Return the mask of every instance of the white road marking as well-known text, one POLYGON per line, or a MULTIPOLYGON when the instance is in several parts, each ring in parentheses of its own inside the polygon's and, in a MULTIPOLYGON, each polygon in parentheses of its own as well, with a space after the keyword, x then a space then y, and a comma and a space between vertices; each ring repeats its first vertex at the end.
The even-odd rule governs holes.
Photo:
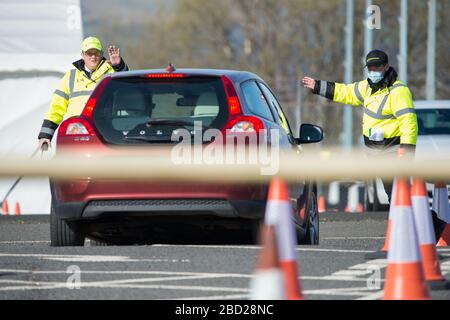
POLYGON ((20 254, 4 253, 0 253, 0 257, 30 257, 35 258, 55 261, 74 262, 171 262, 175 263, 184 262, 190 262, 189 259, 134 259, 124 256, 117 256, 95 255, 66 255, 44 254, 20 254))
MULTIPOLYGON (((81 270, 81 274, 94 274, 129 275, 162 275, 185 276, 201 276, 215 278, 213 277, 232 278, 251 278, 254 276, 251 274, 229 273, 213 273, 191 272, 179 272, 157 271, 107 271, 81 270)), ((344 281, 355 282, 366 282, 366 279, 359 279, 352 277, 342 277, 327 275, 325 276, 300 276, 300 280, 344 281)), ((67 274, 67 271, 51 270, 46 271, 40 270, 30 270, 4 269, 0 269, 0 273, 13 273, 42 274, 67 274)))
MULTIPOLYGON (((224 245, 174 245, 158 244, 152 246, 159 247, 175 247, 180 248, 184 247, 189 248, 199 248, 222 249, 247 249, 258 250, 262 247, 258 246, 242 246, 228 245, 230 246, 224 245)), ((372 253, 377 251, 369 250, 358 250, 348 249, 350 250, 342 249, 335 249, 329 248, 331 249, 321 248, 301 248, 297 247, 296 249, 297 251, 316 252, 327 252, 350 253, 372 253)))
POLYGON ((321 239, 326 240, 383 240, 386 238, 381 236, 379 237, 321 237, 321 239))
POLYGON ((450 261, 446 261, 444 262, 440 262, 441 271, 443 271, 450 272, 450 261))
POLYGON ((375 290, 365 287, 353 287, 349 288, 337 288, 323 289, 305 290, 304 289, 303 294, 308 295, 328 295, 349 296, 357 296, 366 295, 368 291, 369 292, 373 292, 375 290))
POLYGON ((37 243, 50 243, 50 241, 0 241, 0 244, 20 244, 37 243))
MULTIPOLYGON (((368 261, 364 263, 351 266, 346 269, 336 271, 326 278, 330 280, 349 281, 362 281, 367 282, 368 278, 374 274, 374 267, 381 269, 387 266, 387 259, 375 259, 377 260, 368 261)), ((385 281, 383 279, 379 279, 380 283, 385 281)))
MULTIPOLYGON (((124 271, 92 270, 81 270, 81 274, 120 274, 127 275, 132 274, 155 275, 178 275, 176 276, 189 275, 202 276, 209 275, 216 276, 239 277, 251 277, 251 275, 245 274, 221 273, 213 273, 191 272, 181 272, 159 271, 152 271, 138 270, 134 271, 128 270, 124 271)), ((0 274, 1 272, 8 273, 18 273, 41 274, 67 274, 66 270, 36 270, 14 269, 0 269, 0 274)))
POLYGON ((355 300, 377 300, 382 298, 384 294, 384 291, 382 290, 377 292, 376 292, 357 299, 355 300))
MULTIPOLYGON (((104 284, 108 285, 121 284, 143 283, 152 282, 168 281, 191 280, 213 278, 219 278, 222 276, 200 275, 189 275, 187 276, 173 276, 167 277, 145 278, 138 278, 115 280, 96 281, 92 281, 84 282, 89 286, 100 286, 104 284)), ((0 283, 16 283, 35 284, 39 285, 41 282, 18 280, 0 279, 0 283)), ((47 284, 52 284, 59 285, 59 282, 44 282, 47 284)))
MULTIPOLYGON (((232 292, 239 292, 248 293, 250 289, 244 288, 221 287, 201 286, 173 285, 151 285, 132 283, 134 281, 126 280, 115 280, 117 281, 82 282, 79 284, 81 288, 119 288, 142 289, 157 289, 180 290, 205 291, 232 292)), ((14 286, 0 287, 0 291, 31 290, 67 289, 67 282, 39 282, 16 280, 0 280, 0 283, 8 283, 27 284, 24 286, 14 286)), ((153 279, 149 278, 146 282, 150 282, 153 279)), ((142 283, 143 279, 140 279, 142 283)))
POLYGON ((300 251, 304 251, 309 252, 307 251, 314 252, 328 252, 347 253, 371 253, 375 251, 369 250, 358 250, 334 249, 328 249, 310 248, 298 248, 295 250, 300 251))

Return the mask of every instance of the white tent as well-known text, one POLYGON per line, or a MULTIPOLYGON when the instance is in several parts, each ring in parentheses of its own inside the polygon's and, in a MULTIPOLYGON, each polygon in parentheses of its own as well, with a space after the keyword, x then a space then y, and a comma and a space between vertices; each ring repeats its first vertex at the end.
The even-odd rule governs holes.
MULTIPOLYGON (((1 0, 0 5, 0 156, 11 155, 31 156, 37 147, 37 137, 45 112, 49 106, 51 96, 63 74, 71 67, 71 63, 79 58, 80 52, 80 44, 83 36, 80 4, 78 0, 1 0)), ((20 182, 7 199, 12 212, 16 203, 19 203, 23 214, 36 214, 49 213, 50 205, 50 194, 47 178, 32 179, 25 177, 20 182)), ((0 178, 0 201, 14 182, 15 178, 0 178)), ((51 156, 51 153, 44 156, 51 156)))

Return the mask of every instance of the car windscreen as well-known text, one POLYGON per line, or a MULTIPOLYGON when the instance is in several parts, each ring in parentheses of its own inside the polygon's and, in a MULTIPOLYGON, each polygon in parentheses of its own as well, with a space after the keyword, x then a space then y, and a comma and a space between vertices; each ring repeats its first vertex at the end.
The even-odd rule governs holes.
POLYGON ((429 135, 450 134, 450 109, 416 109, 418 122, 419 131, 419 135, 429 135))
POLYGON ((194 124, 203 129, 211 128, 220 129, 225 125, 228 117, 228 106, 226 96, 221 78, 217 77, 210 77, 200 78, 195 77, 191 78, 159 79, 137 78, 113 78, 106 87, 95 108, 93 116, 95 126, 105 141, 114 144, 130 144, 156 142, 171 142, 171 137, 175 130, 185 129, 190 131, 194 130, 194 124))

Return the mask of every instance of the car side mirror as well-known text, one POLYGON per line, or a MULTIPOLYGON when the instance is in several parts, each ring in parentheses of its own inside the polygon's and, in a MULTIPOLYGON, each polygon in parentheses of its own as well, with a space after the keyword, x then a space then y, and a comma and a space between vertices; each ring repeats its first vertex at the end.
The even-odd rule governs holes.
POLYGON ((319 126, 314 125, 310 124, 302 124, 300 128, 300 135, 298 139, 296 139, 298 144, 306 144, 317 143, 323 140, 323 129, 319 126))

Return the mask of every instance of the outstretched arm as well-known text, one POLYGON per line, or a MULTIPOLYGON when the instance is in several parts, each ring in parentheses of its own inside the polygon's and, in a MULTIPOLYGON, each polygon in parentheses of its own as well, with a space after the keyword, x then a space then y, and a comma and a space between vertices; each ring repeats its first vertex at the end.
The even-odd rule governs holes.
POLYGON ((339 103, 352 105, 357 106, 363 104, 365 92, 364 83, 363 81, 354 83, 348 85, 344 84, 321 80, 316 80, 307 76, 302 79, 303 87, 311 89, 314 94, 317 94, 339 103))

